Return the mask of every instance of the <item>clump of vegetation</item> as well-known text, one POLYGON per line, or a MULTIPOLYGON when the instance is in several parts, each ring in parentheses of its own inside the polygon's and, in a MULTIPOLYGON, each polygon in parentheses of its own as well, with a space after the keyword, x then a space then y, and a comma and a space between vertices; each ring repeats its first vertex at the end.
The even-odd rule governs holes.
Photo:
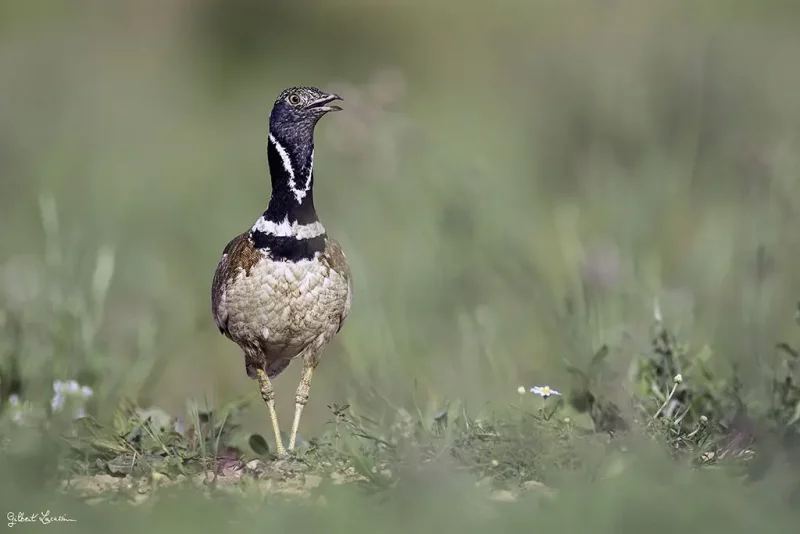
MULTIPOLYGON (((631 433, 642 433, 663 444, 675 459, 703 467, 733 458, 745 463, 761 457, 770 458, 774 450, 760 450, 761 444, 780 444, 789 455, 800 442, 797 424, 800 419, 800 386, 797 382, 798 351, 785 341, 775 346, 779 357, 771 382, 771 405, 760 413, 747 409, 734 368, 727 380, 711 367, 711 347, 694 350, 682 343, 667 328, 656 305, 651 347, 631 362, 629 407, 604 398, 602 378, 609 347, 606 343, 593 356, 586 371, 567 366, 575 381, 565 396, 548 386, 518 389, 518 403, 472 414, 462 402, 451 402, 426 416, 417 406, 415 416, 402 408, 391 407, 392 419, 376 421, 369 412, 331 404, 330 431, 306 443, 294 461, 304 465, 304 470, 328 475, 348 476, 373 492, 390 489, 415 472, 445 465, 491 481, 492 487, 521 487, 528 483, 549 482, 553 472, 568 472, 587 467, 587 447, 602 456, 610 444, 613 450, 631 433), (588 413, 594 426, 584 429, 568 413, 588 413)), ((144 409, 119 396, 110 415, 97 409, 95 388, 104 387, 95 378, 107 371, 98 364, 106 347, 98 334, 105 298, 114 270, 113 252, 100 250, 93 275, 87 285, 60 283, 70 266, 60 251, 55 205, 46 199, 42 204, 42 217, 49 240, 49 266, 61 275, 47 278, 47 294, 62 296, 52 303, 44 332, 51 347, 80 344, 81 360, 65 363, 53 370, 52 392, 41 396, 47 384, 24 379, 22 354, 28 354, 34 340, 30 321, 40 317, 36 299, 20 313, 9 306, 3 312, 6 345, 0 367, 0 383, 4 455, 30 450, 37 440, 49 443, 53 475, 65 479, 96 476, 189 479, 198 475, 212 485, 222 473, 236 473, 237 480, 252 461, 275 462, 265 437, 245 432, 238 419, 251 400, 243 399, 217 409, 202 409, 190 403, 185 414, 168 414, 157 408, 144 409), (64 376, 64 371, 75 371, 78 380, 64 376), (29 400, 38 392, 42 403, 29 400)), ((43 332, 37 324, 36 337, 40 339, 43 332)), ((41 380, 43 375, 27 373, 41 380)))
MULTIPOLYGON (((587 372, 569 368, 576 380, 566 397, 548 387, 520 388, 518 403, 477 416, 469 413, 461 402, 452 402, 429 418, 397 408, 392 422, 373 420, 368 413, 354 412, 350 406, 332 405, 328 432, 305 443, 293 460, 282 467, 284 479, 292 463, 303 466, 302 471, 328 477, 347 477, 372 492, 391 489, 422 470, 440 468, 465 471, 497 488, 521 488, 528 484, 551 483, 552 474, 582 470, 593 457, 602 458, 624 446, 628 434, 643 434, 662 444, 674 459, 700 468, 733 460, 735 465, 759 464, 759 471, 747 470, 749 476, 763 476, 764 463, 754 460, 773 456, 775 443, 790 457, 797 450, 800 391, 796 377, 798 353, 789 343, 778 343, 779 367, 772 380, 772 404, 762 412, 748 411, 740 396, 734 373, 730 384, 713 373, 704 347, 697 356, 676 340, 657 315, 651 350, 632 363, 634 392, 629 411, 603 399, 595 379, 609 351, 606 345, 593 357, 587 372), (588 412, 595 428, 583 428, 567 414, 588 412)), ((22 428, 57 429, 64 447, 60 451, 57 473, 65 479, 98 475, 184 480, 200 475, 205 483, 213 485, 220 475, 235 473, 236 481, 246 472, 277 462, 264 436, 244 432, 238 418, 251 399, 244 399, 207 412, 190 403, 186 414, 170 415, 157 408, 142 409, 124 400, 106 425, 82 411, 77 415, 53 409, 34 417, 31 409, 21 408, 16 392, 3 403, 6 454, 13 454, 13 443, 22 428)), ((78 385, 59 384, 51 403, 54 408, 63 388, 81 390, 78 385)))

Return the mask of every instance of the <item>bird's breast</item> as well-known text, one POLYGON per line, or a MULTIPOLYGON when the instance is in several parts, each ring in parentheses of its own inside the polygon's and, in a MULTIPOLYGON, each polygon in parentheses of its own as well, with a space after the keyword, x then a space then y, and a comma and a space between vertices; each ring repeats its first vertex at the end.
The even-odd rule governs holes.
POLYGON ((322 336, 328 339, 334 335, 338 327, 347 302, 349 290, 347 280, 318 259, 301 260, 296 262, 271 260, 265 256, 250 268, 249 272, 239 268, 227 289, 225 297, 229 315, 229 330, 234 339, 247 340, 278 352, 300 350, 322 336))

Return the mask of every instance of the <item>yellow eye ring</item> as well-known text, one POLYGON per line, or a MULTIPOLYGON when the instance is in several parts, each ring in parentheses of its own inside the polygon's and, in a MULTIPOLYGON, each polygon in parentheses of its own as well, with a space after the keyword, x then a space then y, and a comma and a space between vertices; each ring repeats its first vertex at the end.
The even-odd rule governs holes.
POLYGON ((295 106, 299 105, 301 101, 300 97, 297 94, 293 93, 288 96, 288 101, 291 105, 295 106))

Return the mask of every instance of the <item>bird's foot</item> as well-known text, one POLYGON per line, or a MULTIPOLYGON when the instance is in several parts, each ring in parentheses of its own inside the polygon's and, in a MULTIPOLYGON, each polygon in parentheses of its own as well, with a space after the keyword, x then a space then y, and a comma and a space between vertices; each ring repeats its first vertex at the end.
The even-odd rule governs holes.
POLYGON ((295 461, 299 459, 300 453, 295 449, 278 448, 274 454, 275 460, 290 461, 295 461))
POLYGON ((276 454, 271 467, 287 476, 292 476, 298 473, 306 472, 308 465, 292 451, 287 451, 282 455, 278 455, 276 454))

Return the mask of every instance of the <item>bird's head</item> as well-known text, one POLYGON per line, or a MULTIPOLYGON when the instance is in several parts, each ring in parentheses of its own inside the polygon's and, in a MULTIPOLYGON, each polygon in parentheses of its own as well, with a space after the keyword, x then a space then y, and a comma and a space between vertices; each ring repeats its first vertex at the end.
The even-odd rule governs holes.
POLYGON ((332 111, 340 111, 341 107, 329 104, 341 99, 338 95, 324 92, 314 87, 292 87, 281 92, 274 104, 270 117, 270 133, 282 139, 299 141, 305 138, 311 138, 316 124, 322 116, 332 111))
POLYGON ((270 116, 267 149, 267 156, 273 187, 273 198, 275 206, 284 206, 288 201, 305 206, 309 216, 313 215, 313 203, 311 191, 313 183, 314 143, 314 127, 321 117, 331 111, 340 111, 340 107, 330 104, 334 101, 341 99, 338 95, 324 92, 314 87, 294 87, 282 91, 275 102, 270 116))

